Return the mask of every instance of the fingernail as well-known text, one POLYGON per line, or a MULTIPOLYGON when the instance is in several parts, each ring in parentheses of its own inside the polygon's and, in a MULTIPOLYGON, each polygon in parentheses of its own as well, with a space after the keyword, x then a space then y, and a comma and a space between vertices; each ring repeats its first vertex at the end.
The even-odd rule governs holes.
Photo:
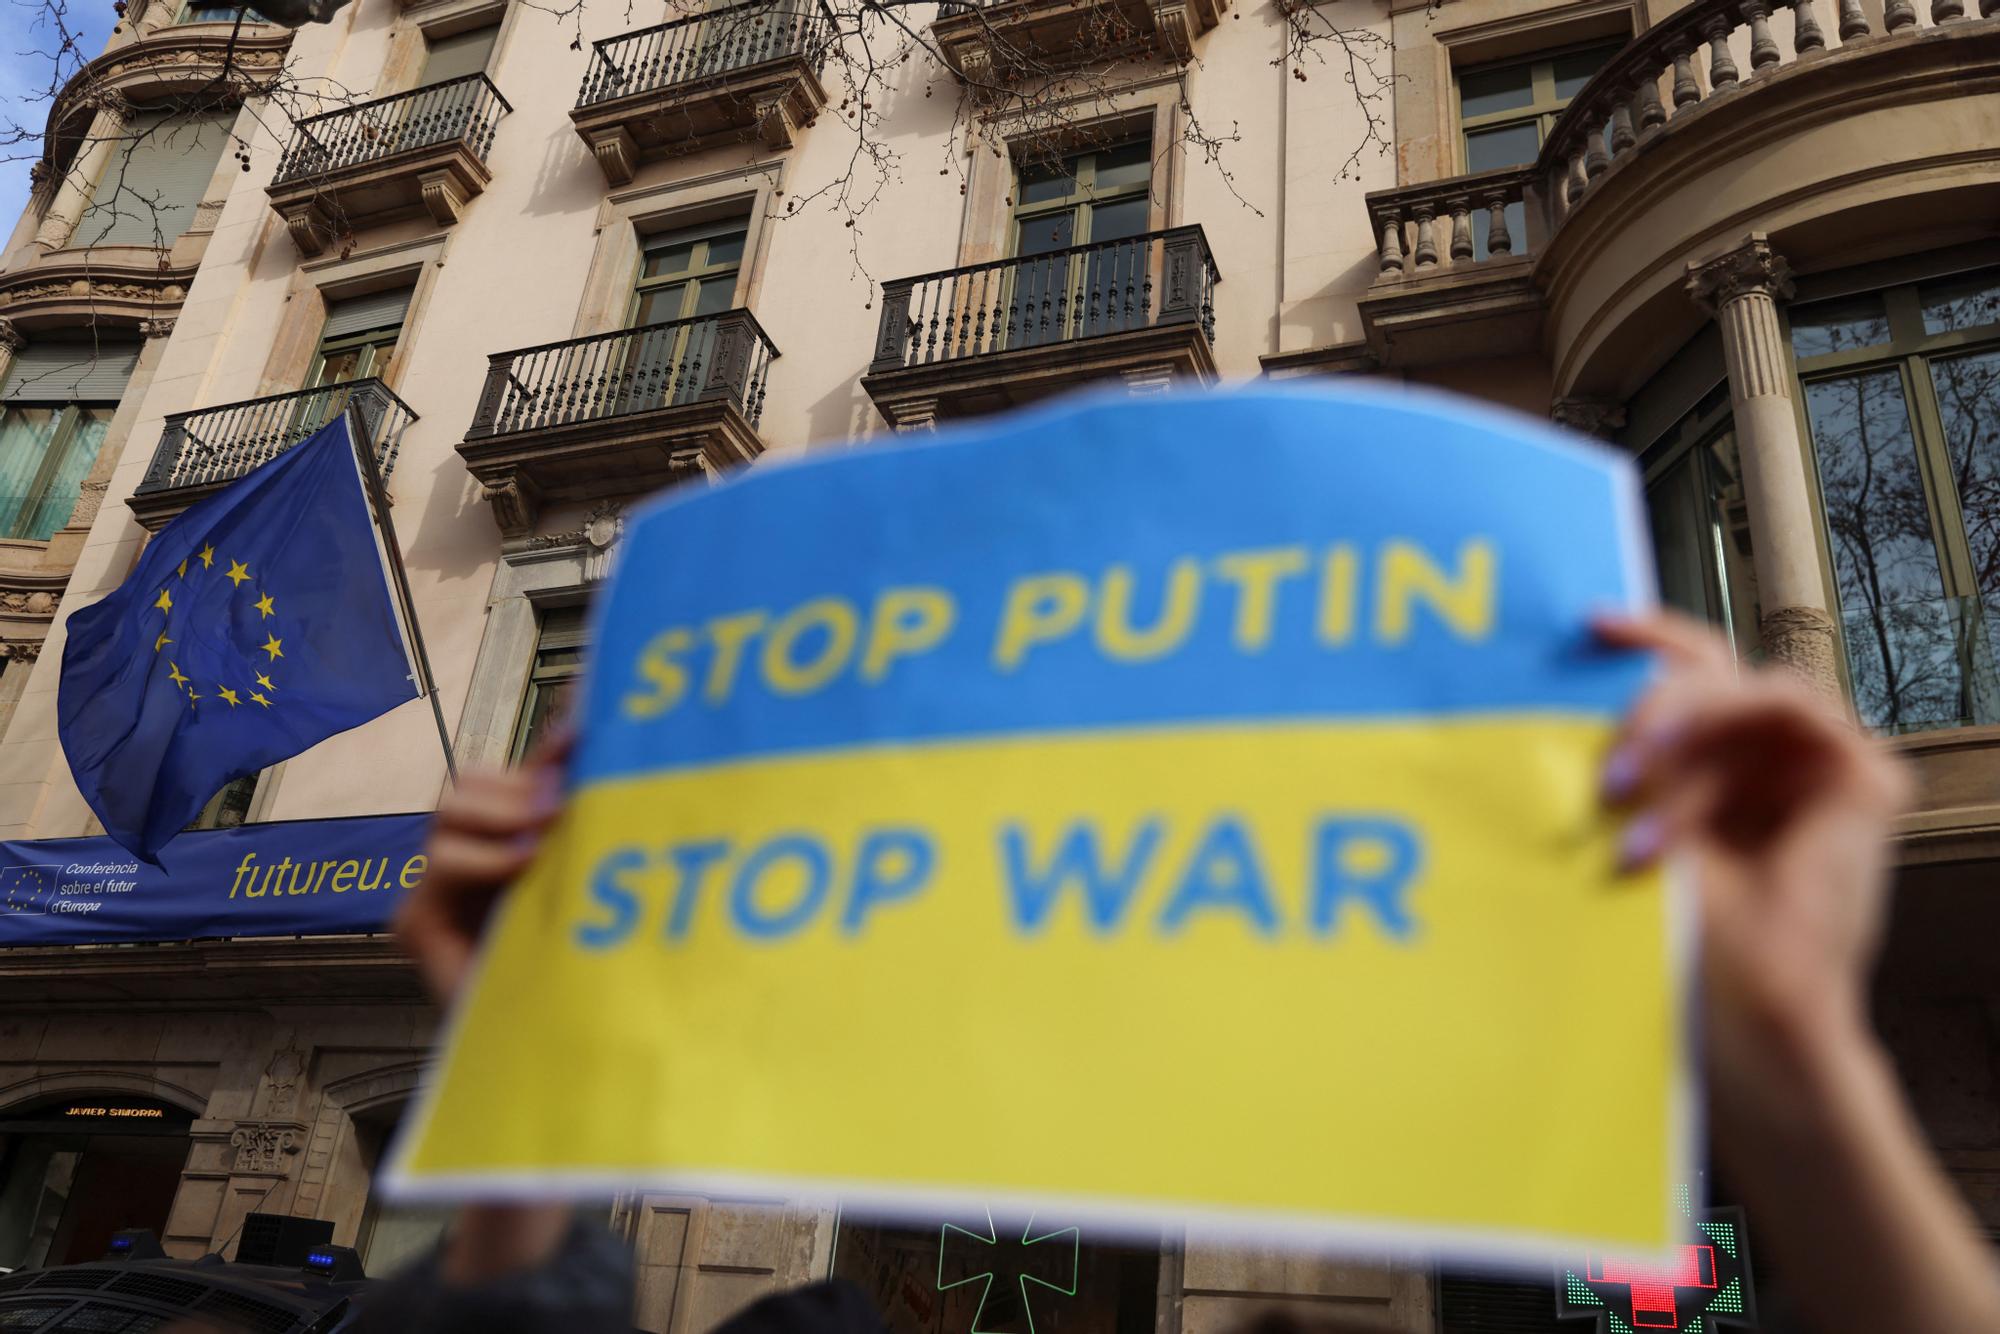
POLYGON ((1666 825, 1658 814, 1646 811, 1634 817, 1626 826, 1620 838, 1618 868, 1621 873, 1628 873, 1643 868, 1658 859, 1664 849, 1666 838, 1666 825))
POLYGON ((1602 795, 1608 802, 1619 803, 1629 798, 1638 788, 1641 768, 1638 752, 1628 744, 1615 748, 1604 764, 1601 776, 1602 795))

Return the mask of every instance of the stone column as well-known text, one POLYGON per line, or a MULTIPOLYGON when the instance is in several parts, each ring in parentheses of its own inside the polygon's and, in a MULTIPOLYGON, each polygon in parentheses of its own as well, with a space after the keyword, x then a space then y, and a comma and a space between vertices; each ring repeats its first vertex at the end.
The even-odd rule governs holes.
POLYGON ((1834 630, 1819 555, 1816 526, 1788 356, 1776 313, 1776 302, 1792 295, 1789 266, 1772 250, 1764 233, 1752 233, 1739 248, 1715 259, 1688 265, 1689 293, 1719 324, 1726 360, 1760 602, 1762 642, 1771 660, 1787 664, 1827 691, 1837 688, 1834 630))
POLYGON ((91 199, 92 193, 127 131, 127 122, 122 113, 104 106, 97 111, 83 144, 68 168, 57 182, 35 238, 37 244, 46 252, 65 248, 91 199))
POLYGON ((25 347, 26 340, 13 323, 5 318, 0 318, 0 383, 4 383, 16 354, 25 347))

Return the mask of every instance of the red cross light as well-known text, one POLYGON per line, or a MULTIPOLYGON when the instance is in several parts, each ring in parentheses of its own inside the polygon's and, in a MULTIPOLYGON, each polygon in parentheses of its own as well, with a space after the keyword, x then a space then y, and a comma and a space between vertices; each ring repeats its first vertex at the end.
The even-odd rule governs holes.
POLYGON ((1677 1288, 1716 1289, 1717 1279, 1714 1246, 1705 1244, 1691 1244, 1680 1247, 1675 1263, 1668 1267, 1592 1254, 1586 1258, 1586 1276, 1591 1281, 1626 1285, 1630 1291, 1634 1327, 1646 1329, 1679 1329, 1679 1318, 1675 1292, 1677 1288))

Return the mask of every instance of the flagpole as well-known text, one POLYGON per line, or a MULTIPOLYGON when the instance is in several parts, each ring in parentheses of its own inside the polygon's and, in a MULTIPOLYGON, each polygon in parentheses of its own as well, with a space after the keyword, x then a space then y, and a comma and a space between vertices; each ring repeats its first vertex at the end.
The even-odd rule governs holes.
POLYGON ((457 771, 449 730, 443 714, 395 529, 386 489, 361 405, 351 395, 343 410, 347 420, 351 444, 358 456, 376 520, 381 532, 393 588, 403 615, 422 690, 430 703, 450 781, 456 783, 457 771))

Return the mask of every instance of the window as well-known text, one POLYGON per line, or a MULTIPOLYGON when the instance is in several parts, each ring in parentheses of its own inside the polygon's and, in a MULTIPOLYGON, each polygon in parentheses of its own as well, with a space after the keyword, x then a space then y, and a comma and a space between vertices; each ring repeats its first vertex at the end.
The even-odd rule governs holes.
POLYGON ((407 287, 330 301, 320 343, 306 387, 311 388, 385 375, 398 343, 412 290, 407 287))
POLYGON ((2000 405, 2000 268, 1798 306, 1791 313, 1792 333, 1835 577, 1851 689, 1858 714, 1869 724, 1890 733, 2000 721, 2000 405))
POLYGON ((521 707, 510 758, 518 761, 529 752, 540 735, 568 713, 575 688, 579 683, 586 643, 584 606, 549 607, 542 612, 540 633, 526 691, 521 707))
MULTIPOLYGON (((1560 113, 1623 44, 1614 42, 1459 72, 1457 79, 1461 146, 1466 172, 1474 173, 1533 163, 1560 113)), ((1475 259, 1487 258, 1490 219, 1483 209, 1473 211, 1475 259)), ((1525 206, 1517 202, 1507 207, 1507 224, 1518 253, 1526 233, 1525 206)))
POLYGON ((500 29, 496 22, 446 35, 425 34, 425 59, 421 86, 430 86, 485 72, 500 29))
POLYGON ((46 541, 68 521, 137 358, 137 345, 108 342, 37 342, 17 354, 0 391, 0 538, 46 541))
POLYGON ((716 313, 732 308, 748 231, 744 221, 736 220, 661 234, 644 239, 630 325, 636 327, 716 313))
POLYGON ((717 332, 715 322, 700 319, 733 308, 747 234, 745 222, 734 220, 664 233, 644 239, 631 310, 631 327, 648 330, 627 343, 622 411, 638 411, 692 401, 700 391, 714 354, 717 332))
POLYGON ((215 793, 188 826, 186 830, 206 830, 236 828, 246 823, 261 774, 252 774, 233 780, 215 793))
POLYGON ((154 111, 133 114, 122 132, 69 242, 70 246, 133 245, 168 247, 187 230, 212 178, 230 134, 232 112, 195 113, 154 111))
POLYGON ((1021 313, 1020 329, 1009 337, 1009 346, 1021 347, 1057 341, 1079 332, 1103 333, 1144 324, 1143 304, 1129 299, 1146 274, 1149 256, 1144 244, 1114 244, 1149 232, 1151 145, 1143 141, 1077 153, 1051 163, 1026 163, 1019 169, 1015 183, 1012 244, 1015 256, 1048 258, 1014 268, 1014 290, 1005 304, 1021 313), (1080 257, 1069 252, 1084 246, 1094 247, 1080 257))
POLYGON ((1761 646, 1760 613, 1742 476, 1727 384, 1720 384, 1640 455, 1663 601, 1714 624, 1726 634, 1740 657, 1755 658, 1761 646))
POLYGON ((181 24, 196 23, 236 23, 240 17, 243 23, 269 23, 268 19, 253 8, 242 6, 218 3, 206 3, 202 0, 189 0, 176 22, 181 24))

